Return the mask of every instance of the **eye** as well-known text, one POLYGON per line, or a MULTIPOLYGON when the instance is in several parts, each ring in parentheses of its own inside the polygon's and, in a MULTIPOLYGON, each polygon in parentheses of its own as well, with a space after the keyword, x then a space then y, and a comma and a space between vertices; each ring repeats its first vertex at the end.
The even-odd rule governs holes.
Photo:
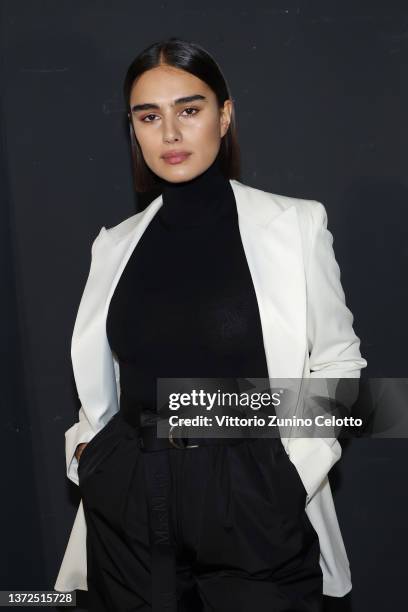
POLYGON ((153 122, 149 120, 150 121, 144 121, 149 117, 153 117, 157 115, 151 114, 150 114, 146 116, 141 119, 142 122, 147 122, 145 123, 153 122))
POLYGON ((197 111, 193 113, 188 113, 187 117, 193 116, 198 113, 200 109, 193 107, 189 107, 183 110, 185 111, 182 112, 189 111, 197 111))
MULTIPOLYGON (((187 111, 195 111, 192 113, 186 113, 188 114, 183 116, 187 117, 191 117, 197 114, 197 113, 201 110, 195 107, 188 107, 183 110, 183 113, 187 111)), ((151 114, 144 116, 141 120, 142 122, 149 123, 154 121, 146 120, 151 117, 157 117, 157 115, 150 113, 151 114)))

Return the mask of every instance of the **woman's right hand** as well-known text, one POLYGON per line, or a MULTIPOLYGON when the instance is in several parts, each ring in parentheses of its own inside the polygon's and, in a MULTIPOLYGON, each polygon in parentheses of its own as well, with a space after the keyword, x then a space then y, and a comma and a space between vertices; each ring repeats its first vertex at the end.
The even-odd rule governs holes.
POLYGON ((81 443, 77 445, 75 453, 75 458, 76 456, 78 463, 80 459, 80 457, 83 451, 87 444, 88 443, 81 443))

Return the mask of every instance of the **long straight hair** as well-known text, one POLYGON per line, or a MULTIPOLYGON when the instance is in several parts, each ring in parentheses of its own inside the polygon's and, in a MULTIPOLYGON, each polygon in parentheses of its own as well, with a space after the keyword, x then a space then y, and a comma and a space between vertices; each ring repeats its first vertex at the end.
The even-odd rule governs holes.
MULTIPOLYGON (((162 41, 156 42, 143 50, 132 62, 127 71, 124 82, 124 93, 129 125, 134 183, 137 192, 144 192, 152 190, 160 184, 157 176, 147 165, 143 157, 141 149, 134 132, 130 102, 130 94, 134 81, 146 71, 163 64, 171 66, 187 71, 205 82, 215 94, 220 108, 222 107, 226 99, 232 99, 227 83, 218 65, 211 55, 197 44, 174 37, 162 41)), ((225 177, 229 179, 240 179, 240 154, 238 142, 234 108, 233 106, 229 128, 221 141, 219 154, 221 169, 225 177)))

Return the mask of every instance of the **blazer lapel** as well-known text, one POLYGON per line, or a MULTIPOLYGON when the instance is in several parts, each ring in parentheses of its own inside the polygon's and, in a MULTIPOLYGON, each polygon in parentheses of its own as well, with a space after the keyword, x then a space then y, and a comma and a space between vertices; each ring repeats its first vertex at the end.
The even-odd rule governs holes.
POLYGON ((269 194, 238 183, 234 188, 237 204, 241 237, 258 302, 269 375, 270 379, 300 378, 303 374, 306 345, 306 294, 301 235, 296 209, 294 205, 283 209, 269 194))
MULTIPOLYGON (((303 377, 305 354, 307 348, 306 329, 306 293, 300 229, 295 206, 282 206, 281 198, 250 187, 231 179, 237 206, 239 228, 259 307, 265 351, 270 379, 283 378, 298 378, 303 377)), ((94 249, 90 271, 78 310, 71 343, 71 354, 75 379, 80 400, 95 431, 101 429, 119 408, 113 355, 106 334, 106 321, 110 301, 122 273, 132 253, 144 231, 163 202, 160 194, 142 211, 109 230, 103 227, 94 249)))

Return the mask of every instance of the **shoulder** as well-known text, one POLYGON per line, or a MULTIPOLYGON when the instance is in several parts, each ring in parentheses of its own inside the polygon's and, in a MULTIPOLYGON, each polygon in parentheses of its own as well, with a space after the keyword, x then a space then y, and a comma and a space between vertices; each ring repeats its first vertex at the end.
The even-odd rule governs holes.
MULTIPOLYGON (((231 178, 230 183, 236 197, 245 205, 245 209, 252 216, 266 224, 275 217, 295 206, 302 236, 311 238, 313 229, 321 225, 327 224, 327 217, 326 210, 323 204, 317 200, 301 198, 268 191, 250 185, 231 178)), ((133 231, 145 214, 149 215, 151 210, 160 204, 161 195, 159 195, 142 210, 124 219, 116 225, 109 227, 103 226, 95 240, 92 247, 94 249, 97 243, 105 238, 116 243, 133 231)))
POLYGON ((312 199, 308 199, 267 191, 250 185, 234 179, 230 181, 234 188, 247 193, 254 201, 271 202, 275 203, 282 210, 295 206, 300 210, 312 211, 321 207, 322 205, 319 201, 312 199))
POLYGON ((244 205, 245 214, 258 221, 262 226, 266 227, 278 220, 281 215, 285 215, 287 211, 295 210, 297 222, 293 227, 293 231, 299 231, 300 238, 305 266, 308 264, 312 250, 318 236, 324 235, 331 240, 331 234, 327 230, 327 215, 325 207, 320 201, 271 192, 250 186, 236 181, 231 182, 238 195, 242 194, 242 201, 244 205))
POLYGON ((250 201, 250 205, 253 210, 258 209, 262 210, 262 213, 268 217, 272 214, 272 218, 289 209, 295 207, 301 228, 307 232, 312 230, 316 226, 327 223, 327 215, 325 207, 320 201, 313 199, 309 199, 292 196, 285 194, 281 194, 260 189, 233 179, 231 183, 234 189, 243 194, 250 201))

